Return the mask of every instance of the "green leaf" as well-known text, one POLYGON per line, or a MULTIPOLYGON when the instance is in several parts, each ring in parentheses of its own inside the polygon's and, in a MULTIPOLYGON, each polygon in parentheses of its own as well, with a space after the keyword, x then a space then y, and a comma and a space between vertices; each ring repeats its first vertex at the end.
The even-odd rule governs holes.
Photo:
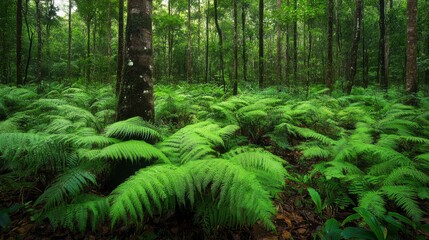
POLYGON ((316 206, 316 211, 319 215, 322 212, 323 208, 322 202, 321 198, 319 194, 315 189, 311 188, 307 188, 308 191, 311 197, 316 206))

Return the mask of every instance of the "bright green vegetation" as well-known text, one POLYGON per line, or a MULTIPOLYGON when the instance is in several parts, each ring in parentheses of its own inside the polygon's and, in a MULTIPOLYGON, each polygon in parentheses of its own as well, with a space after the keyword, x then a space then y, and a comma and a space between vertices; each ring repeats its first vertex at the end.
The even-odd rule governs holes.
POLYGON ((318 215, 327 222, 315 235, 322 239, 356 238, 361 239, 393 239, 397 237, 415 237, 428 227, 421 222, 426 213, 423 205, 429 198, 429 99, 420 97, 420 107, 404 105, 398 92, 391 90, 388 96, 374 90, 354 89, 354 95, 332 97, 324 94, 325 90, 310 89, 309 98, 304 98, 271 88, 261 91, 248 90, 237 96, 223 96, 223 90, 212 85, 158 86, 155 91, 156 123, 150 124, 137 117, 114 123, 115 97, 111 88, 87 88, 52 85, 43 93, 36 93, 36 88, 32 86, 21 88, 1 86, 0 91, 0 167, 0 191, 11 195, 23 192, 36 197, 27 199, 34 208, 32 214, 38 222, 47 219, 54 226, 79 231, 94 229, 105 223, 113 229, 120 225, 126 225, 138 232, 149 219, 183 210, 191 213, 196 225, 201 226, 207 236, 214 234, 220 227, 231 228, 260 224, 270 231, 277 231, 273 221, 277 210, 272 200, 290 187, 284 181, 294 181, 310 188, 305 200, 318 215), (110 191, 105 188, 106 182, 127 164, 138 166, 135 173, 110 191), (337 213, 353 209, 357 212, 340 223, 343 219, 329 219, 337 213), (300 157, 297 162, 289 158, 287 153, 297 151, 300 157), (308 162, 315 164, 305 173, 308 162), (328 207, 334 214, 327 214, 328 207))

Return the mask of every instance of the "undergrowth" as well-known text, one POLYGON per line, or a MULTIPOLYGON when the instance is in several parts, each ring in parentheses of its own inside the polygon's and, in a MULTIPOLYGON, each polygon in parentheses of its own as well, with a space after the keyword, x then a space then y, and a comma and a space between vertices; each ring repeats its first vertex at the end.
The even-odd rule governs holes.
POLYGON ((20 191, 28 194, 37 210, 33 216, 40 221, 48 218, 54 227, 62 227, 77 231, 94 230, 101 224, 110 224, 112 228, 122 224, 137 231, 152 218, 179 210, 192 213, 195 224, 201 226, 208 237, 221 227, 234 228, 259 224, 272 231, 276 230, 273 220, 276 210, 272 200, 287 187, 284 180, 301 181, 307 179, 303 184, 316 188, 322 201, 336 211, 358 207, 381 221, 393 210, 419 224, 427 214, 423 204, 429 200, 429 113, 424 109, 429 109, 429 99, 421 97, 419 107, 404 105, 397 90, 386 96, 375 91, 371 94, 357 88, 354 95, 333 97, 326 95, 324 90, 312 89, 308 98, 290 95, 287 91, 272 89, 256 92, 252 90, 244 91, 238 96, 225 96, 221 89, 211 85, 197 86, 158 86, 155 92, 156 122, 152 125, 137 117, 114 123, 115 96, 110 88, 83 88, 79 86, 67 87, 54 84, 38 95, 33 86, 20 88, 2 86, 0 90, 0 166, 1 191, 12 194, 20 191), (119 165, 128 163, 140 165, 130 177, 110 191, 103 191, 106 176, 113 176, 119 165), (302 178, 293 173, 308 161, 315 163, 302 178), (288 158, 290 152, 299 152, 299 161, 288 158))

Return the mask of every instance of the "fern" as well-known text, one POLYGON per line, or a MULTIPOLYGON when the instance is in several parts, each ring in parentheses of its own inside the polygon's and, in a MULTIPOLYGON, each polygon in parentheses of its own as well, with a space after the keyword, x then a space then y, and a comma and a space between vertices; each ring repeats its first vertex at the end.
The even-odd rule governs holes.
POLYGON ((49 210, 55 207, 66 203, 67 198, 76 196, 80 194, 84 188, 91 184, 96 184, 96 180, 94 175, 88 171, 77 168, 69 170, 62 175, 58 177, 52 185, 39 197, 35 203, 36 206, 44 202, 44 209, 49 210))
POLYGON ((101 158, 115 160, 113 161, 125 160, 133 162, 144 160, 148 161, 151 160, 156 159, 166 163, 170 162, 168 158, 158 149, 154 147, 154 146, 143 141, 131 140, 130 141, 122 142, 111 145, 104 148, 96 155, 96 158, 101 158))
POLYGON ((274 230, 275 228, 271 220, 272 216, 275 211, 274 207, 271 202, 269 193, 264 188, 253 174, 245 170, 241 167, 227 160, 218 159, 216 160, 210 160, 192 161, 183 166, 189 171, 193 179, 196 190, 200 194, 205 194, 208 189, 210 197, 215 200, 215 205, 219 208, 226 208, 230 210, 227 213, 231 215, 230 219, 237 219, 236 225, 251 225, 259 221, 268 229, 274 230))
POLYGON ((54 228, 63 227, 67 228, 71 230, 77 230, 83 233, 89 226, 95 232, 100 223, 106 220, 109 210, 109 204, 107 198, 101 197, 94 195, 84 194, 82 195, 76 196, 71 204, 62 205, 58 207, 52 209, 40 215, 40 218, 48 218, 50 222, 54 228))
POLYGON ((386 194, 388 198, 394 201, 398 206, 402 207, 411 218, 415 221, 420 221, 423 216, 423 212, 418 205, 416 200, 417 196, 416 192, 412 187, 403 185, 398 185, 394 186, 385 186, 380 189, 386 194))
POLYGON ((106 136, 119 139, 126 140, 132 139, 137 140, 143 140, 147 142, 151 142, 158 141, 161 137, 160 133, 147 123, 143 121, 141 117, 135 117, 124 121, 120 121, 113 124, 107 127, 106 128, 106 136))
POLYGON ((135 224, 141 223, 146 215, 152 216, 155 214, 161 214, 167 210, 174 209, 176 201, 184 206, 188 199, 192 206, 194 199, 194 193, 192 179, 185 169, 176 167, 171 165, 159 165, 142 169, 114 190, 109 198, 112 203, 110 211, 110 216, 112 220, 112 227, 119 221, 127 223, 131 220, 135 224))
POLYGON ((380 217, 384 216, 386 212, 385 205, 385 201, 382 196, 379 192, 371 191, 367 191, 360 197, 359 202, 359 207, 362 207, 366 209, 375 215, 375 216, 380 217))

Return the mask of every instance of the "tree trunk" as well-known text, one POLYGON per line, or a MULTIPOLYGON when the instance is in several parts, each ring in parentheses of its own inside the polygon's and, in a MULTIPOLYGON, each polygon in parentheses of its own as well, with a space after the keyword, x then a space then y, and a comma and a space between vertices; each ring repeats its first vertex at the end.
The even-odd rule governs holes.
POLYGON ((69 0, 68 13, 68 49, 67 72, 68 78, 70 81, 72 73, 71 72, 71 53, 72 35, 72 21, 71 17, 72 17, 71 13, 72 7, 72 0, 69 0))
POLYGON ((342 51, 342 45, 341 41, 342 35, 341 23, 340 19, 340 15, 342 4, 342 0, 337 0, 336 17, 336 39, 337 43, 336 60, 337 63, 336 63, 338 71, 337 76, 340 77, 342 72, 341 69, 342 69, 340 57, 341 56, 340 54, 342 51))
POLYGON ((328 37, 327 62, 326 85, 327 88, 329 88, 329 91, 332 92, 334 83, 333 80, 333 31, 334 11, 334 0, 329 0, 328 7, 328 37))
POLYGON ((198 0, 198 28, 197 32, 198 37, 197 42, 197 63, 195 69, 196 74, 196 78, 198 82, 200 81, 201 67, 201 0, 198 0))
POLYGON ((417 0, 407 0, 407 52, 406 75, 406 92, 412 96, 409 102, 411 104, 416 104, 416 100, 415 95, 417 92, 417 34, 418 36, 417 27, 417 0))
POLYGON ((126 62, 124 70, 124 75, 123 84, 121 88, 117 110, 117 120, 124 120, 135 116, 139 116, 148 121, 154 121, 154 115, 153 83, 152 74, 153 70, 152 59, 152 0, 128 0, 126 39, 126 62))
POLYGON ((243 67, 243 79, 246 83, 247 81, 247 65, 246 40, 246 3, 243 2, 242 5, 242 45, 242 49, 243 67))
POLYGON ((214 11, 215 23, 219 39, 219 52, 220 62, 221 78, 223 85, 224 92, 226 92, 226 84, 224 76, 224 69, 223 50, 223 38, 222 33, 218 20, 218 0, 214 0, 214 11))
POLYGON ((116 95, 119 95, 122 82, 123 65, 124 55, 123 57, 124 49, 124 0, 119 0, 119 12, 118 19, 119 17, 118 24, 118 57, 117 64, 116 85, 116 95))
POLYGON ((86 21, 87 29, 87 57, 85 66, 86 76, 86 82, 89 83, 90 77, 90 64, 91 58, 90 60, 91 46, 91 19, 89 18, 88 17, 86 21))
POLYGON ((24 79, 23 84, 27 83, 28 75, 28 71, 30 63, 32 50, 33 43, 34 37, 34 32, 31 30, 29 25, 27 15, 28 17, 28 12, 29 8, 28 3, 29 5, 29 0, 26 0, 25 8, 25 12, 24 16, 27 32, 27 36, 29 40, 29 48, 27 54, 27 59, 26 63, 24 79))
POLYGON ((17 3, 17 10, 16 21, 17 19, 16 28, 16 78, 17 78, 16 82, 17 86, 19 86, 23 84, 22 79, 23 81, 22 72, 22 0, 18 0, 17 3))
POLYGON ((378 76, 380 85, 382 89, 386 91, 388 87, 388 84, 386 76, 386 51, 385 53, 386 48, 385 35, 386 35, 385 16, 385 1, 383 0, 379 0, 379 8, 380 12, 379 23, 380 30, 379 47, 379 67, 378 76))
MULTIPOLYGON (((278 20, 277 25, 277 62, 276 73, 277 85, 280 85, 282 81, 282 33, 281 22, 282 21, 278 20)), ((277 8, 280 12, 282 8, 282 0, 277 0, 277 8)))
POLYGON ((188 0, 187 3, 187 10, 188 8, 187 15, 187 79, 188 83, 191 83, 192 81, 192 59, 191 40, 191 0, 188 0))
POLYGON ((238 12, 237 7, 238 3, 236 2, 239 0, 233 0, 233 8, 234 28, 234 53, 234 78, 233 91, 233 95, 237 95, 238 93, 238 12))
POLYGON ((41 17, 40 0, 35 0, 36 6, 37 29, 38 44, 37 47, 37 55, 36 74, 36 81, 38 85, 41 85, 42 81, 42 36, 42 32, 41 17))
POLYGON ((259 65, 259 88, 263 89, 264 85, 264 0, 259 0, 259 49, 259 59, 258 57, 259 65))
MULTIPOLYGON (((294 81, 293 85, 294 85, 293 91, 296 92, 298 87, 298 78, 297 74, 298 68, 298 38, 297 19, 295 15, 293 25, 293 31, 294 39, 293 43, 294 47, 294 56, 293 71, 294 81)), ((296 13, 297 7, 297 0, 294 0, 294 10, 296 13)))
POLYGON ((364 2, 362 2, 362 47, 362 84, 364 88, 367 88, 369 84, 369 79, 368 75, 369 71, 368 64, 368 60, 369 56, 365 40, 365 21, 364 17, 365 11, 364 2))
MULTIPOLYGON (((390 60, 389 62, 390 56, 390 33, 389 33, 391 23, 390 25, 390 21, 389 16, 387 13, 387 20, 385 20, 385 79, 386 79, 385 81, 388 85, 389 81, 389 68, 390 60)), ((393 7, 392 1, 394 0, 388 0, 386 1, 390 2, 389 7, 389 11, 392 10, 392 5, 393 7)))
MULTIPOLYGON (((286 35, 285 58, 285 74, 286 84, 289 89, 290 87, 290 77, 289 79, 290 73, 290 26, 288 21, 286 24, 286 35)), ((290 5, 290 1, 288 0, 287 1, 287 7, 291 6, 290 5)))
MULTIPOLYGON (((172 69, 172 59, 173 41, 173 37, 171 27, 170 25, 168 28, 168 78, 169 82, 171 81, 172 69)), ((168 0, 168 15, 171 16, 172 12, 171 0, 168 0)))
POLYGON ((206 19, 206 37, 205 56, 205 83, 208 83, 209 69, 209 26, 210 16, 209 12, 210 8, 210 0, 207 0, 206 19))
POLYGON ((349 58, 348 65, 346 69, 346 81, 347 79, 346 93, 349 94, 351 93, 354 83, 354 79, 356 74, 357 62, 357 54, 360 38, 361 29, 362 9, 362 1, 364 0, 356 0, 356 6, 354 22, 353 39, 352 43, 352 47, 349 53, 349 58))
MULTIPOLYGON (((427 32, 426 41, 426 56, 429 56, 429 31, 427 32)), ((425 74, 425 80, 426 84, 429 84, 429 65, 426 69, 425 74)))
POLYGON ((108 37, 107 49, 108 65, 108 69, 109 79, 110 77, 110 70, 111 52, 111 18, 111 3, 109 0, 108 5, 108 22, 107 26, 108 34, 107 39, 108 37))

